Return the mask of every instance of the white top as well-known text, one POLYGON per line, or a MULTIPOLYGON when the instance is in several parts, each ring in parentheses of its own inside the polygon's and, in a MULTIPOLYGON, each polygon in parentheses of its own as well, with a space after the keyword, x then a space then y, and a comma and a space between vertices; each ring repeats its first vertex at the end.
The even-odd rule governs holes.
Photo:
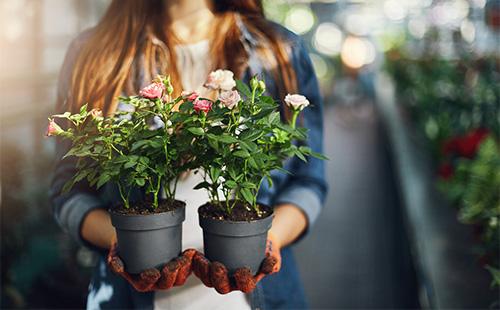
MULTIPOLYGON (((155 292, 154 309, 173 309, 177 310, 184 309, 250 309, 249 301, 244 293, 237 291, 224 295, 217 293, 214 288, 207 288, 193 273, 183 286, 172 288, 166 291, 155 292)), ((186 177, 178 182, 176 194, 176 199, 186 202, 186 218, 183 224, 182 239, 182 249, 193 248, 202 251, 203 247, 202 228, 199 226, 197 208, 210 200, 205 190, 193 190, 194 186, 203 181, 201 173, 191 173, 186 177)), ((208 91, 202 87, 211 68, 208 53, 209 45, 207 40, 192 44, 176 46, 177 64, 184 90, 196 91, 203 96, 208 91)))

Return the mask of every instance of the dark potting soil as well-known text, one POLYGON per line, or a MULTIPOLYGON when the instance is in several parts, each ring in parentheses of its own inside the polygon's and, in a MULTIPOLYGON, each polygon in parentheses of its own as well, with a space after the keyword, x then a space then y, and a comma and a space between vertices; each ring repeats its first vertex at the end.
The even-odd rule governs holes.
POLYGON ((270 207, 263 205, 259 205, 260 214, 254 210, 249 204, 239 201, 238 201, 229 215, 225 210, 225 202, 221 202, 221 206, 215 205, 210 203, 210 202, 200 207, 198 211, 200 216, 207 218, 211 218, 219 220, 232 221, 250 221, 262 219, 267 217, 271 215, 273 211, 270 207))
POLYGON ((112 209, 112 211, 119 214, 130 215, 145 215, 154 214, 172 211, 182 207, 186 204, 184 202, 177 200, 160 200, 157 208, 153 208, 151 202, 147 201, 143 201, 132 205, 128 208, 121 206, 112 209))

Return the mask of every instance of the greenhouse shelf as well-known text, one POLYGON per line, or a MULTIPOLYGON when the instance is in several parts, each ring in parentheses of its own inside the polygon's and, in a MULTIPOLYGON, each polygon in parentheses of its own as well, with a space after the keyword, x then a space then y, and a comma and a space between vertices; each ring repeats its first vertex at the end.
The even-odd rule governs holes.
POLYGON ((410 240, 412 254, 417 271, 420 301, 423 308, 489 308, 498 297, 498 290, 490 289, 491 277, 486 269, 479 265, 475 251, 477 245, 474 241, 471 227, 458 222, 456 211, 436 189, 434 183, 435 177, 429 157, 412 127, 411 122, 397 103, 393 81, 381 72, 375 77, 376 98, 377 106, 387 133, 401 196, 405 223, 410 240))

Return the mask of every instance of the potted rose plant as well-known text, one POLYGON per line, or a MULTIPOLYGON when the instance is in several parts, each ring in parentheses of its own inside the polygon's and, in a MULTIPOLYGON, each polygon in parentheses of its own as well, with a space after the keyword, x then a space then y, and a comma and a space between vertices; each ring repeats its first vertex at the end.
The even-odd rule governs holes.
POLYGON ((85 180, 98 189, 108 183, 114 184, 121 198, 121 204, 111 207, 110 211, 112 222, 117 232, 118 252, 125 264, 128 273, 138 273, 146 269, 157 267, 180 254, 182 225, 185 217, 185 203, 175 199, 176 184, 181 173, 187 169, 187 164, 181 160, 186 151, 187 144, 179 140, 181 136, 175 135, 180 124, 176 119, 174 106, 183 98, 171 99, 172 89, 169 78, 159 76, 154 82, 141 90, 139 96, 119 97, 120 101, 130 105, 133 112, 116 112, 113 116, 104 117, 99 109, 88 110, 85 104, 77 114, 67 113, 52 116, 49 120, 48 135, 53 135, 68 139, 73 143, 65 157, 74 156, 78 158, 77 165, 78 170, 70 182, 66 184, 64 190, 68 190, 77 182, 85 180), (131 200, 131 192, 145 192, 141 200, 131 200), (60 128, 55 119, 64 119, 68 125, 67 129, 60 128), (165 195, 162 199, 162 189, 165 195))
POLYGON ((305 161, 308 155, 324 158, 305 146, 299 146, 292 142, 303 140, 307 137, 305 128, 296 127, 297 118, 301 110, 309 104, 306 98, 300 95, 288 95, 285 101, 291 109, 291 116, 288 122, 282 122, 277 105, 271 97, 264 95, 265 83, 255 77, 251 79, 249 86, 232 78, 232 71, 218 70, 209 75, 205 86, 217 92, 218 96, 215 101, 195 96, 181 106, 181 111, 189 111, 197 117, 191 117, 189 123, 185 123, 186 129, 184 133, 192 135, 195 165, 201 168, 205 180, 194 188, 208 190, 210 201, 198 209, 200 225, 203 229, 204 239, 204 254, 209 260, 223 263, 231 273, 241 267, 249 267, 254 274, 259 270, 259 266, 265 256, 267 232, 271 226, 274 211, 268 206, 257 203, 257 195, 262 183, 266 179, 272 186, 271 171, 277 169, 283 169, 283 161, 287 158, 296 156, 305 161))

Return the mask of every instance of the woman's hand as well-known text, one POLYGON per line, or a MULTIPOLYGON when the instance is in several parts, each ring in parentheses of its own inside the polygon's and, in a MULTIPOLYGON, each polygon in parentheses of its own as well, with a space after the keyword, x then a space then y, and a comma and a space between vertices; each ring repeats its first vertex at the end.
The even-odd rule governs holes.
POLYGON ((194 249, 187 249, 178 257, 169 262, 160 270, 153 268, 144 271, 137 275, 133 275, 126 272, 124 266, 123 262, 119 257, 117 253, 117 244, 115 240, 111 247, 107 258, 107 262, 112 271, 126 279, 138 292, 145 292, 157 290, 166 290, 171 288, 174 286, 182 286, 185 282, 191 273, 191 263, 196 252, 194 249))
POLYGON ((196 276, 208 287, 214 287, 218 293, 225 294, 237 290, 248 293, 254 290, 258 282, 267 275, 280 271, 281 263, 280 245, 275 236, 269 231, 266 248, 266 257, 263 261, 257 275, 253 276, 251 270, 245 267, 237 269, 232 276, 231 280, 227 269, 221 262, 210 262, 201 252, 196 252, 193 258, 192 269, 196 276))

